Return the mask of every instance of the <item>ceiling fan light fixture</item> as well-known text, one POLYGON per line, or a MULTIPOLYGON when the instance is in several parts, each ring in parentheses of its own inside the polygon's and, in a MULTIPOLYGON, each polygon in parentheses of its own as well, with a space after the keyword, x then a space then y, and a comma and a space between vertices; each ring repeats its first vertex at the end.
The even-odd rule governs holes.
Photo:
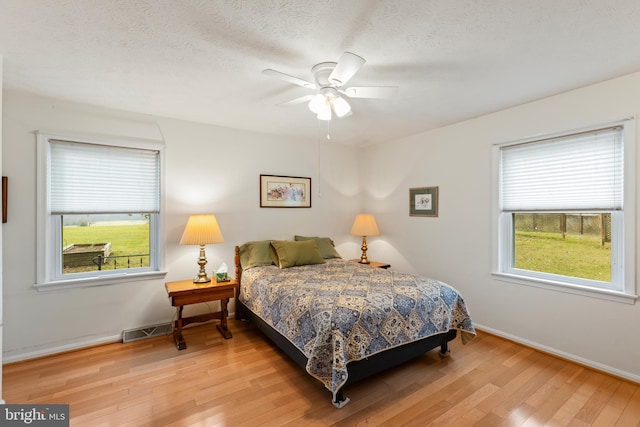
POLYGON ((315 114, 319 114, 320 112, 324 107, 326 103, 326 99, 324 95, 318 93, 311 99, 308 105, 309 109, 315 114))
POLYGON ((332 113, 330 104, 328 102, 326 103, 325 103, 323 108, 317 113, 317 117, 319 120, 323 120, 327 121, 331 120, 332 113))
POLYGON ((334 99, 332 104, 333 106, 334 111, 337 117, 341 118, 347 115, 351 112, 351 108, 348 102, 343 98, 339 96, 334 99))

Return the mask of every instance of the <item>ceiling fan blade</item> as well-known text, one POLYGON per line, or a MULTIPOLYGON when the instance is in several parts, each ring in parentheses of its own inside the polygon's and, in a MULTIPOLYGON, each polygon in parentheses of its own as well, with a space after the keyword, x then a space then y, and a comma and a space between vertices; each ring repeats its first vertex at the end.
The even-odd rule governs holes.
POLYGON ((390 98, 396 95, 399 91, 399 87, 395 86, 381 86, 377 87, 350 87, 340 91, 342 93, 351 98, 368 98, 385 99, 390 98))
POLYGON ((291 83, 307 88, 311 89, 315 89, 316 85, 312 83, 307 81, 284 73, 271 69, 266 69, 262 71, 262 74, 280 79, 285 81, 291 83))
POLYGON ((277 106, 287 107, 288 106, 295 105, 307 102, 308 102, 316 95, 307 95, 302 97, 296 98, 292 100, 277 104, 277 106))
POLYGON ((337 64, 331 73, 328 79, 331 83, 339 87, 347 83, 359 70, 365 63, 365 59, 355 54, 348 52, 344 52, 340 58, 337 64))

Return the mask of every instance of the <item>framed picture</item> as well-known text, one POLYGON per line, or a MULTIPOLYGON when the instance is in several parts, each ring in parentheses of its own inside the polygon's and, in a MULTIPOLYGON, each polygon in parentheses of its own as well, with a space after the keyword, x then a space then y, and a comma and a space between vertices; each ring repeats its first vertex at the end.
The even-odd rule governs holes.
POLYGON ((311 178, 286 176, 264 175, 260 175, 260 207, 304 208, 311 208, 311 178))
POLYGON ((2 223, 6 223, 7 221, 7 214, 8 192, 8 179, 5 175, 2 178, 2 223))
POLYGON ((438 217, 438 186, 434 187, 409 188, 409 215, 411 216, 438 217))

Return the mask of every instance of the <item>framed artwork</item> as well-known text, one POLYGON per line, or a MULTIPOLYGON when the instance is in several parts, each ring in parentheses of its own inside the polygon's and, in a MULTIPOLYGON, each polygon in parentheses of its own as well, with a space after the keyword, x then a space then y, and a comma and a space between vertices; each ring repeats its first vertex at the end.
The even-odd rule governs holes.
POLYGON ((7 222, 7 218, 8 186, 8 179, 5 175, 2 178, 2 223, 6 223, 7 222))
POLYGON ((260 175, 260 207, 304 208, 311 208, 311 178, 269 175, 260 175))
POLYGON ((438 186, 434 187, 409 188, 409 215, 411 216, 438 217, 438 186))

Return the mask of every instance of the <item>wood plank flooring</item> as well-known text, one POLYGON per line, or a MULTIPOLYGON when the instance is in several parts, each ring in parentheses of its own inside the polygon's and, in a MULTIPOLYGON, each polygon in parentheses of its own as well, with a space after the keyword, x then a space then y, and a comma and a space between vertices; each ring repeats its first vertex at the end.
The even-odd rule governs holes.
POLYGON ((442 359, 435 350, 406 364, 348 388, 345 393, 352 400, 343 409, 332 407, 330 392, 295 365, 250 324, 230 319, 233 338, 225 341, 211 323, 184 329, 187 350, 177 351, 171 335, 125 344, 111 344, 5 365, 3 369, 3 397, 7 403, 70 404, 71 426, 331 426, 383 425, 392 426, 640 426, 640 386, 484 333, 463 347, 458 337, 451 345, 451 356, 442 359))

